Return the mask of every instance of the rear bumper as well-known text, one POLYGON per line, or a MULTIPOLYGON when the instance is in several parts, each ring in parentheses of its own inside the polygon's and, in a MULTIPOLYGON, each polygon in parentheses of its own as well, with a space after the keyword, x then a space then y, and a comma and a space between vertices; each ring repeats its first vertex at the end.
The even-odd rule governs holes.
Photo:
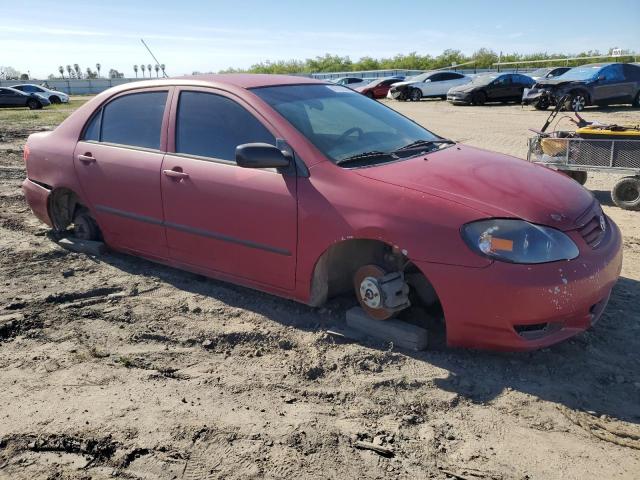
POLYGON ((523 265, 495 262, 485 268, 473 268, 416 262, 418 266, 434 285, 442 304, 445 314, 448 344, 452 346, 511 351, 537 349, 557 343, 590 328, 604 311, 612 289, 621 271, 622 259, 621 236, 617 227, 610 219, 607 237, 598 248, 592 249, 583 243, 580 256, 573 260, 535 265, 523 265))
POLYGON ((48 210, 48 201, 51 191, 43 186, 28 179, 25 179, 22 186, 26 201, 36 217, 49 226, 53 227, 48 210))

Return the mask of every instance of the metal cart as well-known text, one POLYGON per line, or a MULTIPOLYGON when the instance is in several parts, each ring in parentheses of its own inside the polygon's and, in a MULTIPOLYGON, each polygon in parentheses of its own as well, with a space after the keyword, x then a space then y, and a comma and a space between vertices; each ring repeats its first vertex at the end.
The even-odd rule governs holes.
POLYGON ((529 138, 527 160, 564 172, 583 185, 586 181, 588 171, 626 175, 614 185, 611 194, 612 200, 619 207, 630 210, 640 210, 640 140, 634 139, 602 139, 580 138, 575 136, 575 132, 556 131, 550 134, 539 132, 533 137, 529 138))

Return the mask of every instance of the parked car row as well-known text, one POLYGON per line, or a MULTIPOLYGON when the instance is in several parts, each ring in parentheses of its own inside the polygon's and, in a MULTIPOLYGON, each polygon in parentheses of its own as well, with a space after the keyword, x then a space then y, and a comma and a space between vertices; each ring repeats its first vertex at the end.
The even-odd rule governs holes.
POLYGON ((568 67, 547 67, 536 70, 527 75, 515 73, 487 73, 468 75, 453 71, 432 71, 404 79, 397 77, 389 77, 376 79, 367 83, 365 79, 353 77, 343 77, 335 82, 353 89, 371 98, 386 98, 404 101, 418 101, 424 98, 438 98, 445 99, 456 105, 483 105, 488 102, 521 102, 525 105, 529 104, 540 110, 544 110, 562 100, 566 110, 579 111, 590 105, 631 104, 640 108, 640 64, 606 63, 595 63, 572 68, 568 67))
POLYGON ((33 110, 40 109, 51 104, 69 103, 69 95, 58 91, 55 91, 39 85, 29 84, 21 84, 10 87, 4 87, 0 88, 0 107, 27 107, 33 110))

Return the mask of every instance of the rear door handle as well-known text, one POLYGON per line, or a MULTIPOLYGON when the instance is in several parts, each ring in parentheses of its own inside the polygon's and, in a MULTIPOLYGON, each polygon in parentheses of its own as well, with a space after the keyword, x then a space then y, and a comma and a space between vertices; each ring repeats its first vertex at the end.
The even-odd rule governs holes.
POLYGON ((91 155, 91 153, 87 153, 83 155, 78 155, 78 160, 86 164, 96 162, 96 158, 91 155))
POLYGON ((162 170, 163 174, 169 177, 181 179, 190 177, 189 176, 189 174, 181 171, 173 170, 162 170))

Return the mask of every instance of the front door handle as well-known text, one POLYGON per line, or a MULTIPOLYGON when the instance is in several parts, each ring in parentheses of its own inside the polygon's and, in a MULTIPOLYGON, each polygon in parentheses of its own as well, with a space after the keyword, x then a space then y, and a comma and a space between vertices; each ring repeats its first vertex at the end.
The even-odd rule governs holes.
POLYGON ((91 155, 93 154, 89 153, 85 153, 84 155, 78 155, 78 160, 86 164, 92 163, 96 162, 96 158, 91 155))
POLYGON ((190 174, 181 171, 175 170, 163 170, 162 173, 167 176, 170 177, 180 179, 188 178, 190 174))

